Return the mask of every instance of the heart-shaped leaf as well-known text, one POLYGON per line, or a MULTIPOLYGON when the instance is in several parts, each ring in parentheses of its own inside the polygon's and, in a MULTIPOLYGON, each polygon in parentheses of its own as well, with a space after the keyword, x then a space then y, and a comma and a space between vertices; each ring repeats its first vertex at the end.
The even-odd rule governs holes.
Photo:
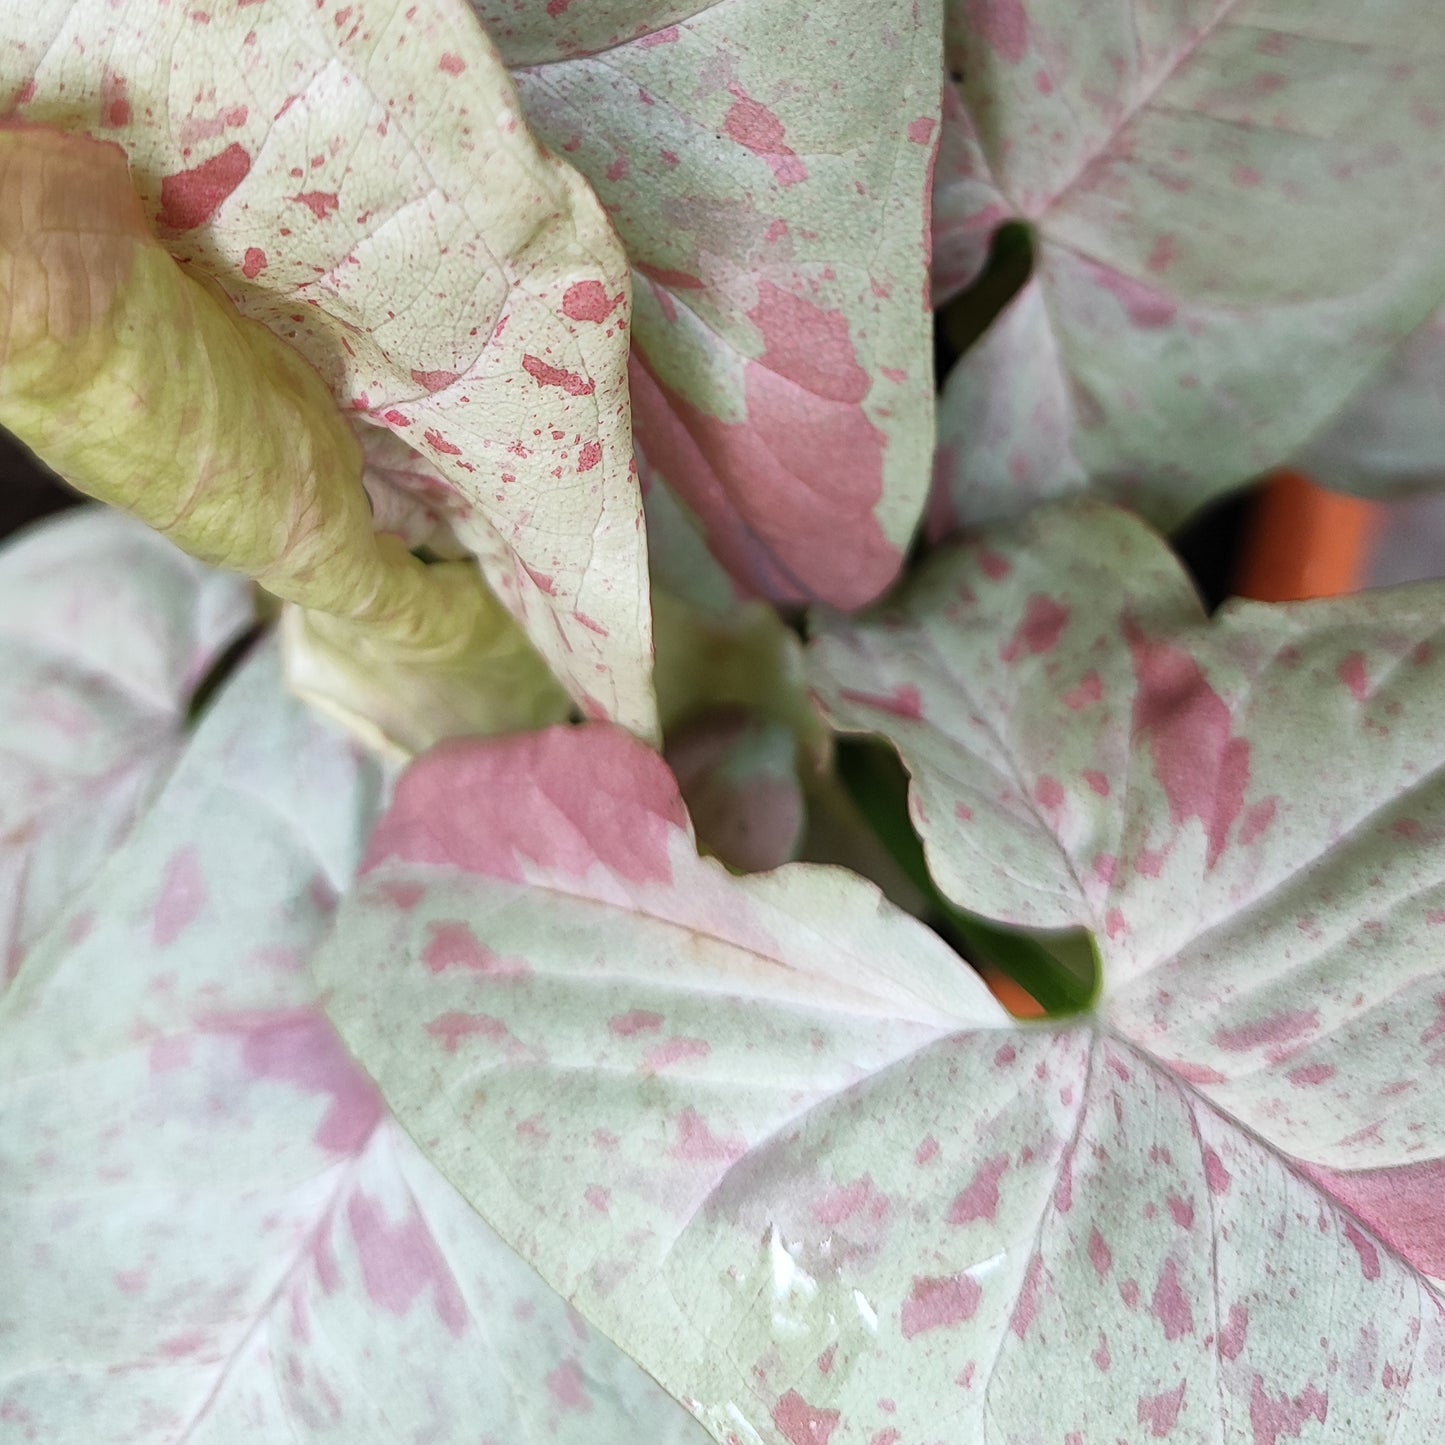
POLYGON ((473 0, 516 76, 526 113, 540 134, 588 177, 618 228, 634 267, 635 342, 632 387, 639 457, 646 478, 672 488, 701 525, 714 553, 744 586, 783 601, 819 598, 846 608, 870 601, 891 581, 924 502, 932 442, 932 367, 926 299, 928 187, 939 123, 940 4, 879 5, 870 0, 821 0, 804 8, 770 5, 677 5, 628 0, 517 6, 506 0, 473 0))
POLYGON ((283 691, 274 650, 267 650, 222 693, 152 811, 36 950, 0 1010, 0 1211, 6 1287, 0 1294, 0 1433, 9 1439, 151 1445, 184 1440, 392 1445, 402 1440, 542 1442, 640 1439, 678 1445, 701 1436, 693 1420, 551 1292, 474 1214, 399 1131, 317 1007, 306 960, 349 876, 377 796, 375 771, 283 691))
POLYGON ((1148 9, 1116 0, 1084 5, 1043 0, 952 0, 949 49, 961 103, 944 108, 954 131, 942 142, 937 205, 947 282, 962 283, 983 261, 990 232, 1012 218, 1035 228, 1035 274, 989 335, 953 369, 940 404, 940 505, 969 525, 1019 512, 1038 499, 1094 488, 1139 507, 1160 524, 1172 524, 1212 495, 1286 459, 1341 412, 1445 298, 1444 56, 1431 0, 1385 0, 1369 7, 1324 0, 1303 16, 1268 0, 1213 0, 1148 9))
POLYGON ((726 1439, 800 1445, 1046 1440, 1435 1441, 1445 1423, 1445 1238, 1439 1013, 1445 975, 1429 949, 1437 843, 1413 853, 1387 842, 1401 821, 1426 845, 1441 809, 1411 783, 1440 773, 1439 670, 1384 672, 1418 643, 1420 608, 1372 603, 1329 653, 1309 613, 1252 611, 1222 629, 1217 651, 1246 672, 1204 676, 1180 627, 1205 628, 1175 564, 1140 526, 1098 513, 1054 521, 931 581, 925 623, 906 610, 824 643, 818 683, 847 722, 850 706, 909 745, 960 729, 969 743, 919 769, 926 836, 959 862, 938 876, 964 905, 1039 922, 1102 921, 1107 987, 1095 1013, 1067 1024, 1011 1025, 929 935, 845 875, 795 866, 758 879, 728 880, 694 856, 670 779, 634 746, 599 731, 443 749, 406 775, 321 963, 343 1031, 430 1156, 542 1271, 726 1439), (1111 848, 1116 889, 1130 888, 1145 845, 1164 854, 1150 888, 1090 912, 1111 848), (1090 813, 1128 795, 1126 841, 1087 837, 1090 813), (469 964, 432 968, 425 957, 441 930, 463 930, 469 964), (1338 765, 1366 721, 1390 730, 1367 767, 1338 765), (1032 593, 1069 605, 1075 574, 1091 579, 1070 623, 1032 593), (1053 816, 1087 842, 1078 859, 1047 834, 1053 816), (437 826, 439 798, 466 798, 462 825, 437 826), (1272 726, 1251 710, 1250 680, 1278 709, 1272 726), (1319 861, 1276 888, 1312 837, 1319 861), (953 776, 972 827, 943 803, 953 776), (1141 704, 1122 685, 1139 667, 1149 682, 1141 704), (1017 737, 1050 759, 1037 776, 1017 737), (1275 793, 1280 768, 1310 785, 1275 793), (1307 742, 1282 731, 1308 718, 1307 742))
POLYGON ((19 119, 108 138, 123 146, 148 213, 173 256, 221 285, 245 315, 264 322, 316 366, 344 410, 394 431, 435 464, 453 489, 452 524, 545 657, 583 705, 647 734, 654 732, 640 501, 631 455, 625 364, 629 341, 627 268, 614 234, 583 181, 536 145, 519 119, 515 90, 489 42, 460 0, 349 0, 320 8, 301 0, 196 8, 151 1, 42 0, 0 15, 0 76, 19 119))
POLYGON ((97 508, 77 511, 31 529, 0 552, 0 926, 0 990, 19 969, 28 949, 122 839, 182 746, 188 702, 219 655, 251 620, 249 590, 242 581, 202 568, 151 531, 118 514, 97 508))

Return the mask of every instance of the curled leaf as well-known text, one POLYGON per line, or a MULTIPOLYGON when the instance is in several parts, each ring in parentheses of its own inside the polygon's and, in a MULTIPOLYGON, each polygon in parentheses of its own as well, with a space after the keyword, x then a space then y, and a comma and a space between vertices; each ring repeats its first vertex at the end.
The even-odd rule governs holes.
POLYGON ((0 308, 9 320, 0 357, 0 418, 56 471, 84 492, 138 517, 195 557, 253 578, 273 594, 307 609, 334 662, 364 669, 374 660, 438 677, 433 701, 462 703, 415 717, 416 697, 403 695, 395 706, 409 710, 397 731, 409 741, 445 734, 467 720, 466 693, 492 688, 487 657, 507 620, 475 570, 458 564, 430 570, 394 536, 374 534, 361 476, 362 450, 317 373, 298 354, 177 265, 151 234, 120 148, 79 136, 34 128, 0 131, 0 254, 7 266, 0 308))
POLYGON ((451 530, 478 558, 487 581, 582 707, 654 735, 642 512, 632 457, 625 371, 630 327, 627 267, 608 221, 578 175, 539 148, 520 119, 514 87, 475 18, 451 0, 287 0, 199 8, 150 0, 38 0, 0 13, 0 81, 18 120, 102 136, 123 148, 145 211, 171 254, 300 353, 320 373, 338 409, 401 437, 446 478, 451 530))

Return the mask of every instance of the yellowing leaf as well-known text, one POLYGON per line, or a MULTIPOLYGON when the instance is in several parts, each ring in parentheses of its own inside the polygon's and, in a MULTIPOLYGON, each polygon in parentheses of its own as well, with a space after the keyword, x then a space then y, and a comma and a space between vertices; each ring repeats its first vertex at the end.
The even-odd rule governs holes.
MULTIPOLYGON (((655 730, 640 500, 632 466, 625 378, 629 305, 626 267, 610 227, 580 178, 537 148, 520 121, 510 81, 473 17, 447 0, 366 0, 317 8, 305 0, 203 9, 150 1, 42 0, 0 14, 0 83, 8 86, 19 119, 111 138, 124 150, 147 217, 190 274, 217 282, 245 316, 261 321, 312 363, 339 409, 395 432, 433 462, 450 486, 452 530, 478 555, 488 581, 580 704, 650 736, 655 730)), ((188 377, 193 386, 224 390, 226 379, 188 377)))

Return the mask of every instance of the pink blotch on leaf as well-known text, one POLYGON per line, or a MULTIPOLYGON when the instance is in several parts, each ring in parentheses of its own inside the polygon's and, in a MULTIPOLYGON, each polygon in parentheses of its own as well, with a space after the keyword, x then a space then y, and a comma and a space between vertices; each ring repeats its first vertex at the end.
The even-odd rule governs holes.
POLYGON ((1042 594, 1030 595, 1025 607, 1024 615, 1010 639, 999 649, 1002 662, 1011 663, 1023 656, 1037 656, 1047 654, 1055 647, 1070 618, 1070 611, 1057 601, 1042 594))
POLYGON ((1034 1254, 1025 1274, 1009 1327, 1020 1340, 1024 1339, 1036 1316, 1037 1304, 1037 1292, 1043 1264, 1041 1256, 1034 1254))
POLYGON ((846 701, 883 712, 910 721, 920 721, 923 715, 919 690, 914 685, 902 684, 889 695, 867 693, 846 688, 840 690, 839 696, 846 701))
POLYGON ((673 878, 668 839, 687 828, 687 817, 674 780, 661 758, 619 728, 597 725, 573 728, 565 726, 498 739, 470 739, 444 743, 413 763, 398 783, 392 806, 374 830, 364 867, 369 872, 390 856, 414 863, 438 863, 509 881, 523 881, 522 858, 579 878, 597 864, 630 881, 668 883, 673 878))
POLYGON ((445 1053, 455 1054, 461 1041, 466 1038, 480 1036, 499 1042, 511 1037, 510 1031, 500 1020, 488 1015, 449 1011, 429 1020, 424 1028, 427 1034, 441 1043, 445 1053))
POLYGON ((827 1445, 841 1417, 837 1410, 813 1408, 796 1390, 789 1390, 779 1399, 772 1412, 773 1423, 790 1445, 827 1445))
POLYGON ((523 369, 541 386, 556 386, 562 388, 568 395, 575 396, 591 395, 595 390, 595 382, 590 379, 585 379, 577 373, 554 367, 532 355, 524 355, 522 362, 523 369))
POLYGON ((971 31, 980 36, 992 51, 1008 64, 1017 65, 1023 58, 1028 47, 1029 29, 1027 13, 1023 0, 963 0, 963 11, 971 31))
POLYGON ((877 1190, 870 1175, 864 1176, 832 1191, 813 1203, 811 1213, 819 1223, 831 1228, 859 1215, 865 1215, 876 1220, 884 1217, 890 1207, 888 1197, 877 1190))
POLYGON ((677 1137, 670 1151, 672 1158, 694 1163, 732 1161, 746 1152, 746 1142, 740 1138, 726 1138, 714 1134, 696 1110, 689 1106, 683 1109, 677 1120, 677 1137))
POLYGON ((601 323, 611 314, 621 297, 610 297, 600 281, 589 279, 572 284, 563 295, 562 312, 571 320, 582 322, 601 323))
POLYGON ((676 1064, 689 1060, 706 1058, 710 1052, 710 1046, 705 1040, 687 1037, 678 1037, 666 1041, 649 1050, 644 1056, 642 1066, 648 1072, 661 1072, 676 1064))
POLYGON ((546 1376, 548 1393, 561 1409, 575 1413, 586 1413, 592 1409, 592 1402, 585 1390, 581 1373, 575 1360, 568 1358, 546 1376))
POLYGON ((1102 696, 1102 684, 1097 672, 1089 671, 1076 687, 1064 695, 1063 702, 1072 711, 1079 711, 1091 704, 1099 701, 1102 696))
POLYGON ((578 473, 584 473, 590 471, 600 463, 602 455, 601 443, 590 441, 581 446, 578 453, 577 469, 578 473))
POLYGON ((1212 1037, 1215 1044, 1222 1049, 1231 1052, 1240 1052, 1268 1045, 1286 1045, 1319 1028, 1320 1020, 1318 1010, 1285 1010, 1260 1020, 1230 1028, 1216 1030, 1212 1037))
POLYGON ((1195 1325, 1190 1303, 1179 1281, 1176 1261, 1172 1257, 1165 1262, 1157 1280, 1151 1303, 1151 1312, 1163 1328, 1166 1340, 1172 1342, 1194 1331, 1195 1325))
POLYGON ((674 25, 644 36, 637 43, 642 48, 652 48, 660 45, 677 43, 680 37, 680 32, 678 26, 674 25))
POLYGON ((1336 670, 1336 676, 1358 702, 1367 700, 1369 685, 1365 658, 1362 652, 1356 651, 1347 655, 1339 664, 1336 670))
POLYGON ((1286 1076, 1291 1084, 1296 1087, 1315 1087, 1327 1081, 1335 1076, 1336 1070, 1334 1066, 1326 1063, 1318 1063, 1313 1065, 1301 1066, 1289 1071, 1286 1076))
POLYGON ((947 1220, 951 1225, 961 1225, 977 1220, 994 1221, 1000 1200, 999 1181, 1010 1166, 1009 1155, 1001 1154, 991 1158, 979 1167, 970 1183, 953 1201, 947 1220))
POLYGON ((1266 1393, 1261 1375, 1254 1375, 1250 1403, 1250 1420, 1254 1438, 1253 1445, 1277 1445, 1282 1437, 1298 1438, 1311 1417, 1323 1425, 1327 1417, 1328 1398, 1311 1384, 1298 1396, 1273 1399, 1266 1393))
POLYGON ((939 1154, 939 1145, 936 1139, 930 1134, 923 1139, 916 1148, 914 1156, 916 1164, 920 1166, 927 1164, 939 1154))
POLYGON ((1147 742, 1155 776, 1164 791, 1175 826, 1196 818, 1204 827, 1207 840, 1207 866, 1213 868, 1225 848, 1229 831, 1240 814, 1249 777, 1250 744, 1243 737, 1233 737, 1230 709, 1208 683, 1195 660, 1188 653, 1165 642, 1147 640, 1134 623, 1126 622, 1124 628, 1138 685, 1133 710, 1133 734, 1147 742))
POLYGON ((336 1154, 353 1155, 374 1131, 383 1116, 383 1105, 375 1087, 349 1056, 329 1022, 321 1014, 310 1011, 235 1021, 221 1020, 205 1026, 209 1031, 242 1033, 242 1064, 253 1078, 286 1083, 306 1093, 329 1095, 332 1101, 313 1135, 315 1144, 336 1154))
POLYGON ((453 76, 461 75, 467 68, 465 62, 458 56, 450 52, 445 52, 438 60, 438 70, 453 76))
POLYGON ((249 280, 253 280, 268 266, 268 259, 264 250, 256 247, 248 247, 244 255, 242 266, 242 275, 249 280))
POLYGON ((874 512, 883 492, 884 437, 859 406, 816 394, 756 361, 744 366, 745 419, 731 423, 701 409, 655 380, 641 351, 634 349, 628 365, 639 447, 657 469, 674 482, 703 527, 712 552, 738 580, 781 603, 820 600, 846 610, 872 602, 895 576, 902 557, 883 531, 874 512))
POLYGON ((1166 1203, 1173 1222, 1179 1227, 1186 1230, 1192 1230, 1195 1216, 1193 1204, 1172 1193, 1167 1196, 1166 1203))
POLYGON ((1346 1221, 1343 1228, 1344 1235, 1359 1257, 1363 1277, 1368 1281, 1378 1280, 1381 1273, 1378 1251, 1374 1245, 1354 1224, 1346 1221))
POLYGON ((130 104, 126 97, 127 84, 124 79, 107 69, 102 73, 101 90, 101 122, 104 127, 112 129, 124 128, 130 124, 132 116, 130 104))
POLYGON ((1224 1195, 1230 1188, 1232 1176, 1214 1149, 1207 1147, 1203 1152, 1206 1180, 1211 1193, 1218 1197, 1224 1195))
POLYGON ((200 866, 198 853, 194 845, 186 845, 169 860, 154 909, 152 920, 152 941, 157 948, 168 948, 201 914, 208 904, 208 890, 200 866))
POLYGON ((424 434, 424 440, 436 451, 444 455, 458 456, 462 455, 461 448, 447 441, 440 433, 433 429, 425 429, 424 434))
POLYGON ((468 1314, 457 1284, 423 1219, 410 1203, 406 1219, 396 1226, 388 1223, 379 1205, 358 1190, 347 1203, 347 1220, 356 1246, 367 1298, 396 1317, 404 1317, 422 1294, 430 1290, 437 1316, 453 1338, 462 1335, 468 1314))
POLYGON ((1056 810, 1064 804, 1065 792, 1058 780, 1048 776, 1043 776, 1038 781, 1034 790, 1034 796, 1041 806, 1049 810, 1056 810))
POLYGON ((728 137, 765 162, 781 186, 787 187, 807 180, 808 171, 796 154, 785 142, 785 129, 778 117, 765 106, 750 97, 736 84, 729 88, 734 100, 726 115, 723 128, 728 137))
POLYGON ((1097 1275, 1102 1279, 1112 1267, 1112 1253, 1099 1231, 1095 1228, 1091 1230, 1087 1246, 1088 1257, 1097 1275))
POLYGON ((1245 811, 1239 834, 1239 844, 1247 846, 1258 840, 1268 829, 1274 820, 1277 809, 1277 800, 1273 796, 1252 805, 1245 811))
POLYGON ((608 1020, 609 1031, 620 1037, 629 1037, 638 1033, 659 1030, 664 1022, 662 1016, 654 1012, 635 1010, 624 1014, 614 1016, 608 1020))
POLYGON ((908 124, 907 131, 908 139, 915 144, 925 145, 930 142, 936 125, 934 118, 930 117, 919 117, 908 124))
POLYGON ((514 979, 526 977, 531 973, 530 965, 524 960, 504 958, 480 942, 466 924, 458 921, 445 921, 428 924, 428 941, 422 952, 422 961, 431 973, 435 974, 451 969, 459 969, 500 979, 514 979))
POLYGON ((1091 1357, 1096 1369, 1103 1373, 1108 1373, 1112 1367, 1112 1360, 1107 1338, 1103 1332, 1099 1332, 1097 1345, 1091 1353, 1091 1357))
POLYGON ((411 369, 411 379, 429 393, 439 392, 455 384, 460 374, 445 370, 425 370, 411 369))
POLYGON ((1177 313, 1176 303, 1163 292, 1137 279, 1100 264, 1089 262, 1084 265, 1097 285, 1115 297, 1132 326, 1141 331, 1151 331, 1165 328, 1173 322, 1177 313))
POLYGON ((901 1317, 902 1334, 907 1339, 932 1330, 949 1327, 965 1322, 974 1316, 982 1297, 982 1288, 968 1273, 950 1277, 938 1278, 914 1277, 910 1296, 903 1303, 901 1317))
POLYGON ((234 143, 217 155, 194 167, 165 177, 161 182, 159 224, 167 230, 181 232, 193 229, 209 221, 219 207, 249 173, 252 158, 241 145, 234 143))
POLYGON ((1235 1302, 1230 1305, 1225 1323, 1218 1336, 1218 1352, 1223 1358, 1232 1361, 1238 1358, 1244 1348, 1249 1322, 1248 1310, 1242 1304, 1235 1302))
POLYGON ((1182 1381, 1175 1389, 1151 1396, 1141 1396, 1137 1402, 1136 1415, 1139 1424, 1149 1426, 1151 1437, 1157 1439, 1164 1439, 1171 1433, 1177 1419, 1185 1395, 1186 1383, 1182 1381))
POLYGON ((764 350, 757 364, 819 397, 848 404, 863 401, 872 385, 868 374, 857 362, 847 319, 841 312, 821 308, 806 299, 764 280, 758 283, 758 304, 746 314, 764 339, 764 350))
POLYGON ((1108 779, 1103 773, 1096 770, 1084 770, 1082 777, 1091 790, 1100 797, 1108 797, 1110 793, 1110 785, 1108 779))
POLYGON ((307 208, 317 221, 324 221, 339 210, 339 196, 335 193, 316 191, 311 191, 288 197, 288 199, 307 208))

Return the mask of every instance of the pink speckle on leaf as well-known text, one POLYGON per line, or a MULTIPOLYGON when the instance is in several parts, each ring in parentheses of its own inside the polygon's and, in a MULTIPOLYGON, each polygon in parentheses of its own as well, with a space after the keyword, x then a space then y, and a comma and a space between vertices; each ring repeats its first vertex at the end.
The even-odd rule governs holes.
POLYGON ((1211 1193, 1218 1197, 1229 1192, 1232 1176, 1214 1149, 1206 1147, 1203 1153, 1206 1181, 1211 1193))
POLYGON ((1034 1254, 1025 1273, 1009 1327, 1020 1340, 1024 1339, 1036 1316, 1037 1306, 1037 1294, 1043 1263, 1041 1256, 1034 1254))
POLYGON ((1059 809, 1065 801, 1065 792, 1058 780, 1046 775, 1038 780, 1034 790, 1034 797, 1043 808, 1052 811, 1059 809))
POLYGON ((947 1221, 955 1226, 978 1220, 994 1221, 1000 1200, 999 1181, 1010 1166, 1009 1156, 1001 1154, 991 1158, 979 1167, 970 1183, 954 1200, 947 1221))
POLYGON ((127 84, 124 79, 107 69, 102 73, 101 88, 101 123, 105 128, 119 129, 130 125, 132 116, 131 107, 126 96, 127 84))
POLYGON ((827 1445, 841 1417, 837 1410, 813 1408, 796 1390, 789 1390, 779 1399, 772 1412, 773 1423, 790 1445, 827 1445))
POLYGON ((318 221, 324 221, 339 210, 339 198, 336 193, 319 191, 310 191, 287 197, 292 201, 306 207, 318 221))
POLYGON ((585 473, 596 467, 601 462, 602 450, 600 443, 595 441, 589 441, 581 446, 578 453, 577 469, 578 473, 585 473))
POLYGON ((791 186, 807 179, 808 171, 796 154, 785 142, 785 129, 778 117, 765 106, 750 97, 735 84, 729 91, 735 98, 724 120, 724 131, 730 138, 765 162, 781 186, 791 186))
POLYGON ((981 1286, 968 1273, 942 1278, 914 1278, 910 1295, 902 1306, 901 1321, 902 1334, 907 1339, 932 1330, 949 1327, 965 1322, 974 1316, 982 1297, 981 1286))
POLYGON ((924 116, 911 121, 907 127, 907 135, 909 140, 915 144, 926 145, 930 143, 936 124, 934 118, 924 116))
POLYGON ((174 232, 189 231, 209 221, 219 207, 249 173, 252 158, 241 145, 234 143, 217 155, 194 167, 167 176, 161 181, 159 226, 174 232))
POLYGON ((1195 1326, 1190 1303, 1179 1281, 1176 1261, 1172 1257, 1165 1262, 1158 1278, 1151 1302, 1151 1312, 1163 1328, 1166 1340, 1172 1342, 1194 1331, 1195 1326))
POLYGON ((404 1317, 423 1293, 429 1290, 438 1318, 453 1337, 462 1335, 468 1314, 455 1280, 419 1212, 409 1203, 407 1217, 398 1225, 389 1224, 379 1205, 358 1190, 347 1203, 347 1221, 356 1244, 366 1295, 375 1304, 395 1316, 404 1317))
POLYGON ((473 1014, 457 1011, 448 1011, 428 1021, 425 1027, 426 1033, 440 1042, 445 1052, 455 1054, 462 1040, 470 1037, 479 1036, 498 1042, 510 1038, 510 1032, 500 1020, 486 1014, 473 1014))
POLYGON ((444 52, 438 60, 438 70, 453 76, 461 75, 467 68, 465 62, 456 54, 449 52, 444 52))
POLYGON ((244 277, 249 280, 253 280, 268 266, 268 259, 265 251, 255 246, 246 248, 241 269, 244 277))
POLYGON ((615 1015, 608 1020, 608 1028, 614 1034, 620 1037, 629 1037, 639 1033, 659 1030, 664 1022, 662 1016, 654 1012, 641 1010, 635 1010, 619 1015, 615 1015))

